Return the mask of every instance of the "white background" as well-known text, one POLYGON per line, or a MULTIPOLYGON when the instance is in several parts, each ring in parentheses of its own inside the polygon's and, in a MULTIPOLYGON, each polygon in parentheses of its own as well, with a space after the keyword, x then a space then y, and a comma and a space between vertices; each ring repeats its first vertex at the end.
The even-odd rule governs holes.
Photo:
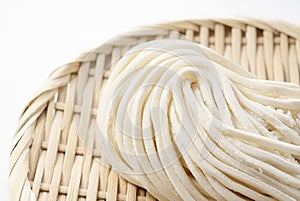
POLYGON ((163 21, 190 18, 232 16, 247 16, 261 18, 281 19, 300 24, 300 1, 296 0, 202 0, 175 0, 171 1, 157 0, 129 0, 117 1, 113 0, 83 1, 71 1, 51 2, 16 1, 0 0, 0 85, 1 89, 0 120, 1 137, 0 144, 0 190, 1 200, 9 200, 8 177, 9 154, 11 146, 11 141, 19 114, 25 105, 45 80, 51 71, 87 50, 100 44, 110 38, 136 26, 163 21))

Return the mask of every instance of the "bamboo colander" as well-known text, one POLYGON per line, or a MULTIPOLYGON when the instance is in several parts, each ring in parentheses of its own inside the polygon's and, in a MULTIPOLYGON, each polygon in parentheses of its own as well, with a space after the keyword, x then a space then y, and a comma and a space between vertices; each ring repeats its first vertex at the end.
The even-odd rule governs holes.
MULTIPOLYGON (((144 28, 125 34, 100 46, 76 60, 56 69, 50 76, 43 86, 27 105, 21 115, 13 141, 13 146, 10 156, 10 187, 12 200, 87 200, 91 201, 98 200, 133 200, 148 201, 156 199, 144 189, 125 180, 107 166, 99 162, 102 158, 102 149, 96 148, 91 154, 87 151, 78 136, 73 115, 78 115, 83 119, 87 134, 91 134, 94 130, 98 101, 97 91, 99 86, 98 79, 104 82, 109 76, 110 71, 107 67, 110 63, 118 58, 133 46, 147 41, 165 38, 176 38, 183 37, 210 48, 239 64, 264 79, 300 83, 300 28, 294 25, 279 21, 263 21, 251 19, 202 19, 171 22, 144 28)), ((94 146, 95 142, 89 142, 94 146)))

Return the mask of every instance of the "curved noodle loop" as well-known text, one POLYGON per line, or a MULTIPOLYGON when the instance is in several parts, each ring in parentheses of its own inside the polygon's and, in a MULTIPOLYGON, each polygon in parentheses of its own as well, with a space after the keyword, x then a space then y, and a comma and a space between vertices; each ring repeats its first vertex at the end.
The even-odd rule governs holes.
POLYGON ((98 122, 102 134, 107 158, 113 168, 130 181, 145 188, 160 200, 300 200, 300 87, 294 84, 262 80, 221 56, 206 48, 191 42, 180 40, 157 40, 134 47, 117 62, 103 90, 99 105, 98 122))

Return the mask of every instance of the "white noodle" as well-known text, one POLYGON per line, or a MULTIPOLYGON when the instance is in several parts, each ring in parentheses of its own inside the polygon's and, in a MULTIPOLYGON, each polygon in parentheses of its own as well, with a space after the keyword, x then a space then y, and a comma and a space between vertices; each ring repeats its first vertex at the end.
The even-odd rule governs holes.
POLYGON ((117 62, 103 90, 99 105, 98 122, 105 144, 107 159, 115 170, 130 181, 145 188, 157 198, 163 200, 300 200, 300 194, 300 133, 299 121, 300 113, 300 87, 294 84, 262 80, 209 49, 188 41, 166 39, 149 42, 135 47, 117 62))

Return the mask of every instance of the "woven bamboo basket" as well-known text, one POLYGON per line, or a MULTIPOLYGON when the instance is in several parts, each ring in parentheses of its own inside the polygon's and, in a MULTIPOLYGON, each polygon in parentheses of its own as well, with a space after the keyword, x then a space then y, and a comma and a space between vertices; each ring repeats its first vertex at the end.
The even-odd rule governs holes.
MULTIPOLYGON (((92 135, 93 129, 97 112, 98 98, 97 90, 100 85, 96 80, 101 80, 105 85, 105 80, 109 77, 110 69, 106 68, 110 62, 116 60, 132 47, 138 44, 157 39, 183 37, 210 48, 239 64, 246 69, 264 79, 300 83, 300 28, 294 25, 279 21, 263 21, 251 19, 202 19, 166 23, 143 28, 123 35, 100 46, 77 59, 55 70, 36 95, 27 105, 20 117, 13 140, 13 146, 10 156, 10 187, 12 200, 87 200, 91 201, 98 200, 137 200, 144 201, 156 200, 153 196, 141 187, 136 186, 122 178, 108 166, 100 163, 102 152, 101 148, 94 148, 92 153, 88 152, 79 138, 73 116, 78 114, 84 121, 86 132, 92 135)), ((98 142, 89 142, 93 145, 98 142)))

